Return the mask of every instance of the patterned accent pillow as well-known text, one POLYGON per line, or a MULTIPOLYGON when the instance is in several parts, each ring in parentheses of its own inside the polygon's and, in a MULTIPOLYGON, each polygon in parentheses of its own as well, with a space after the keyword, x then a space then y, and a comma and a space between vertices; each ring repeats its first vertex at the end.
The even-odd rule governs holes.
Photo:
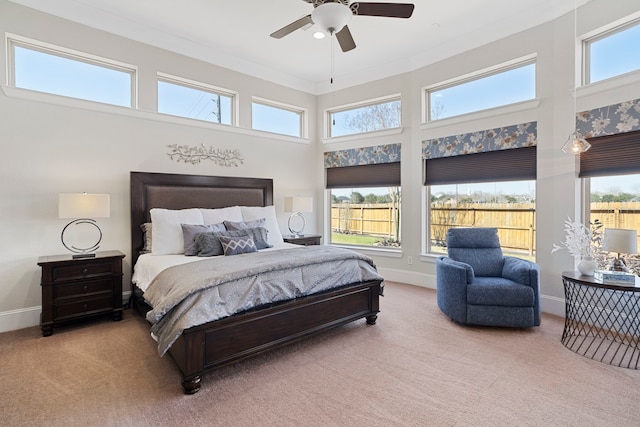
POLYGON ((268 243, 267 236, 267 230, 261 226, 257 228, 253 228, 238 230, 231 230, 219 232, 209 232, 198 234, 195 239, 195 244, 197 256, 204 257, 216 256, 224 254, 224 250, 218 237, 221 236, 240 237, 249 236, 254 240, 254 244, 258 250, 273 247, 268 243))
POLYGON ((209 224, 205 225, 195 224, 181 224, 183 235, 185 252, 184 253, 185 256, 193 256, 197 255, 197 250, 195 242, 195 238, 200 234, 206 232, 220 232, 225 231, 225 226, 221 223, 219 224, 209 224))
POLYGON ((249 236, 240 236, 236 237, 226 236, 219 236, 219 239, 222 245, 224 251, 224 255, 227 256, 235 255, 239 254, 257 252, 257 249, 253 239, 249 236))
POLYGON ((261 218, 259 219, 250 221, 246 221, 234 222, 225 220, 223 222, 227 230, 240 230, 244 229, 260 227, 264 227, 267 218, 261 218))

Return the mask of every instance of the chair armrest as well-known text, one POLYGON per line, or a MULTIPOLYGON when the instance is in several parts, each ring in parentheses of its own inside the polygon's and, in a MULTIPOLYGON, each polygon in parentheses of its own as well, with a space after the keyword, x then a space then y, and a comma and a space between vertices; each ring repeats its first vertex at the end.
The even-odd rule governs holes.
POLYGON ((455 321, 465 323, 467 319, 467 288, 474 278, 473 270, 469 264, 459 262, 445 256, 437 257, 436 265, 437 301, 438 305, 442 311, 455 321))
POLYGON ((515 282, 530 286, 537 290, 539 279, 539 266, 533 262, 519 258, 508 256, 504 256, 504 263, 502 273, 502 277, 515 281, 515 282))
POLYGON ((464 283, 465 285, 473 282, 475 276, 474 275, 473 268, 469 264, 462 262, 453 260, 453 259, 445 256, 441 256, 436 260, 437 268, 440 267, 446 275, 452 275, 466 278, 463 280, 461 279, 457 281, 464 283))

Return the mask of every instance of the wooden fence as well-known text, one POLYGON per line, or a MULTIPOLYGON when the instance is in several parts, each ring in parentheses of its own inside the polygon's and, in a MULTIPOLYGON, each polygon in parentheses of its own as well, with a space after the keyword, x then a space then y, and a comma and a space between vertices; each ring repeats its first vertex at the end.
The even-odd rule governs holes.
MULTIPOLYGON (((536 246, 536 213, 534 204, 497 204, 478 203, 461 205, 454 207, 447 205, 436 205, 431 208, 431 244, 443 247, 447 230, 452 227, 480 227, 489 226, 498 228, 501 245, 514 251, 523 252, 534 255, 536 246)), ((396 238, 395 233, 399 211, 391 204, 357 204, 341 203, 332 205, 331 214, 331 224, 333 232, 376 236, 388 238, 396 238)), ((603 223, 603 228, 623 228, 640 230, 640 202, 591 203, 591 221, 598 220, 603 223)))

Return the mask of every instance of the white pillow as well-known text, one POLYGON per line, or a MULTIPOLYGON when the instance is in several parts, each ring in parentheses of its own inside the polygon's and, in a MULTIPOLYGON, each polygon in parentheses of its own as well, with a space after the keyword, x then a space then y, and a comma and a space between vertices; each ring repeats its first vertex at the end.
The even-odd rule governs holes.
POLYGON ((268 243, 271 244, 283 243, 283 238, 278 223, 275 208, 272 204, 271 206, 259 207, 253 207, 241 206, 242 218, 244 222, 257 220, 261 218, 265 218, 265 223, 264 227, 268 230, 268 243))
POLYGON ((216 224, 223 223, 225 220, 234 222, 238 222, 242 221, 242 214, 241 210, 239 206, 233 206, 231 207, 220 208, 214 209, 209 209, 201 208, 200 210, 203 216, 204 224, 216 224))
POLYGON ((200 209, 196 208, 177 210, 171 210, 158 208, 154 208, 150 210, 153 231, 152 250, 153 255, 184 254, 184 239, 181 224, 191 224, 204 225, 204 220, 200 209))

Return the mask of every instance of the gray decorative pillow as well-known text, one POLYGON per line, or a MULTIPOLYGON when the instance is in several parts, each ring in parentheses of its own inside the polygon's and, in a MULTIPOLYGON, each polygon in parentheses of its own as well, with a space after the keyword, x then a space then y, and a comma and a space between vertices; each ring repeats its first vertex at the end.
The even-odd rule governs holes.
POLYGON ((152 253, 152 223, 145 223, 140 225, 143 232, 143 240, 144 244, 140 254, 152 253))
POLYGON ((183 233, 184 242, 185 256, 193 256, 197 255, 197 251, 195 243, 195 239, 199 234, 207 232, 218 232, 225 231, 225 226, 221 223, 219 224, 210 224, 206 225, 192 224, 181 224, 182 229, 183 233))
POLYGON ((250 221, 243 221, 239 222, 225 221, 223 222, 227 230, 238 230, 252 228, 260 227, 264 227, 267 218, 259 218, 261 219, 250 221))
POLYGON ((236 237, 226 236, 218 236, 224 251, 224 255, 227 256, 235 255, 239 254, 256 252, 257 250, 256 246, 252 237, 248 236, 240 236, 236 237))
POLYGON ((268 232, 264 227, 256 227, 258 228, 253 228, 238 230, 230 230, 219 232, 208 232, 197 235, 195 241, 197 256, 206 257, 222 255, 225 253, 219 240, 219 236, 239 237, 244 236, 251 236, 257 249, 262 249, 272 247, 268 242, 267 236, 268 232))

